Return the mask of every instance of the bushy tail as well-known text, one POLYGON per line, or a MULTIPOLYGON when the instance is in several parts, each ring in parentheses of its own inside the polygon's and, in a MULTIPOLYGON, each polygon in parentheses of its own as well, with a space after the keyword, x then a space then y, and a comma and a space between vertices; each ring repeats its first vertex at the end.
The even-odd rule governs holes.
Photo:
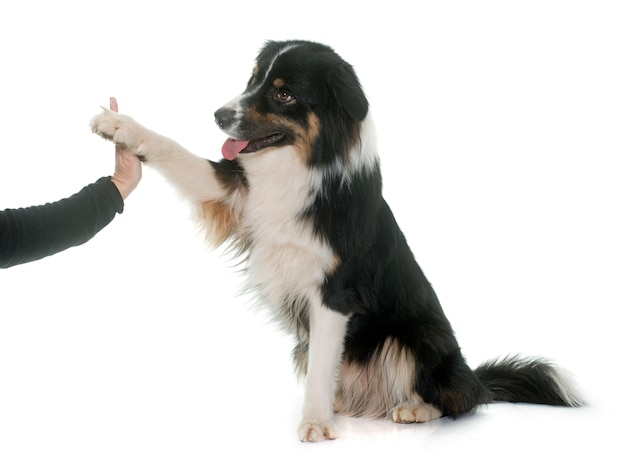
POLYGON ((568 374, 548 361, 540 358, 522 358, 515 356, 505 358, 484 363, 474 371, 480 380, 491 392, 493 401, 520 402, 572 407, 578 407, 584 405, 584 400, 568 374))

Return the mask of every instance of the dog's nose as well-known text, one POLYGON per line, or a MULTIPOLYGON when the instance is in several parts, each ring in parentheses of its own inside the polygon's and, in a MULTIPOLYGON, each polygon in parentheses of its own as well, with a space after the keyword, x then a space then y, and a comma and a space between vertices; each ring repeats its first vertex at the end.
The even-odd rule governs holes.
POLYGON ((233 122, 235 118, 236 111, 232 109, 226 108, 221 108, 215 112, 214 117, 215 115, 215 120, 218 126, 222 129, 227 129, 233 122))

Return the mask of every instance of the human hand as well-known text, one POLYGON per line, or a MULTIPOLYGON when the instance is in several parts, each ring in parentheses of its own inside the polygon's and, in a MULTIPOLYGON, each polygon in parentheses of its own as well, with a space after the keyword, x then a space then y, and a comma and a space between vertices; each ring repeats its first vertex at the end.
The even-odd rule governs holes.
MULTIPOLYGON (((122 145, 116 144, 115 149, 115 171, 111 179, 118 189, 123 199, 126 199, 139 183, 142 176, 142 169, 140 160, 135 154, 129 151, 122 145)), ((118 112, 118 106, 117 101, 114 97, 110 97, 110 109, 115 112, 118 112)))

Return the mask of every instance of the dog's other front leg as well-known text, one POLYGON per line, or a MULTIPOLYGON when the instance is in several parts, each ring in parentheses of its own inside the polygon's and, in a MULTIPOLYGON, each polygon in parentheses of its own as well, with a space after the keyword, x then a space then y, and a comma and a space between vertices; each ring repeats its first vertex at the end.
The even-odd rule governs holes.
POLYGON ((314 300, 309 308, 310 336, 308 358, 308 369, 306 377, 303 416, 298 432, 301 442, 311 442, 337 438, 338 434, 334 420, 334 405, 336 389, 336 378, 343 351, 345 334, 348 321, 348 317, 332 310, 323 305, 320 300, 314 300))

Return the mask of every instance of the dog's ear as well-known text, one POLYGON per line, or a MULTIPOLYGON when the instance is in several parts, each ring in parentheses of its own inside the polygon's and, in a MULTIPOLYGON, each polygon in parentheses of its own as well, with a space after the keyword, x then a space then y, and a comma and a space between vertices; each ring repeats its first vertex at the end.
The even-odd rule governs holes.
POLYGON ((362 121, 368 113, 369 104, 358 78, 351 65, 343 61, 342 64, 330 69, 327 74, 327 82, 335 99, 335 103, 339 105, 350 117, 356 121, 362 121))

